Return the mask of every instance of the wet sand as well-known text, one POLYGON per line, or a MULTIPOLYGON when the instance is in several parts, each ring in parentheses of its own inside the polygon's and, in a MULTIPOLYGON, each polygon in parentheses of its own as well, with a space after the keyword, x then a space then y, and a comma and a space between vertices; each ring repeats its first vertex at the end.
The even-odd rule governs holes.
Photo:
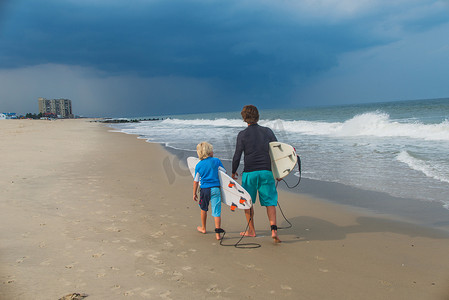
MULTIPOLYGON (((0 176, 0 225, 2 229, 0 236, 0 299, 57 299, 69 293, 84 293, 91 299, 276 299, 449 299, 449 262, 447 258, 449 236, 447 232, 359 209, 281 190, 280 197, 283 211, 293 226, 279 231, 282 244, 273 244, 265 211, 258 203, 255 207, 255 222, 258 238, 244 238, 242 243, 258 243, 261 248, 249 249, 220 246, 215 239, 211 216, 208 221, 208 234, 202 235, 195 230, 200 221, 200 210, 191 198, 192 180, 183 163, 160 145, 147 143, 134 136, 113 132, 101 124, 82 120, 35 121, 27 120, 1 120, 0 125, 0 162, 2 169, 0 176)), ((243 211, 232 212, 223 206, 222 226, 227 232, 223 244, 235 244, 246 225, 243 211)), ((279 213, 279 226, 287 225, 279 213)))

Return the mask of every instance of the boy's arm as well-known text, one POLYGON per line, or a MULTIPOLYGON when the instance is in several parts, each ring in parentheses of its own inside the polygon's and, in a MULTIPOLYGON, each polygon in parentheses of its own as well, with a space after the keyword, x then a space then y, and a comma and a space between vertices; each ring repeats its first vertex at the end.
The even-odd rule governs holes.
POLYGON ((218 159, 219 165, 218 163, 218 168, 219 172, 220 170, 225 173, 227 173, 227 172, 222 163, 221 160, 218 159))
POLYGON ((193 200, 196 201, 197 201, 197 192, 199 184, 199 182, 198 181, 194 181, 193 184, 193 200))

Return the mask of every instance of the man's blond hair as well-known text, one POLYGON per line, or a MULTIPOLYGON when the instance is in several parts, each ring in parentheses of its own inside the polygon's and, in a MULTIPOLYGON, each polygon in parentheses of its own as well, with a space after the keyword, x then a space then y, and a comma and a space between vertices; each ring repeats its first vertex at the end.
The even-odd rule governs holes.
POLYGON ((206 159, 207 158, 213 155, 213 147, 210 143, 206 142, 202 142, 197 145, 197 153, 200 160, 206 159))

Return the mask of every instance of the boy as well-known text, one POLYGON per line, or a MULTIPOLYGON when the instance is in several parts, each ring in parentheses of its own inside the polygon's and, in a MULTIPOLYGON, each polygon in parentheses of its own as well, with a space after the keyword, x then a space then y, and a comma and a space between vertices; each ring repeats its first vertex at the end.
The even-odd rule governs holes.
POLYGON ((207 214, 209 203, 211 203, 212 211, 212 215, 215 219, 215 225, 216 239, 219 240, 221 239, 220 233, 225 232, 221 228, 221 206, 220 183, 218 175, 219 170, 226 172, 221 161, 217 158, 213 157, 213 149, 212 145, 206 142, 202 142, 197 145, 197 153, 200 160, 195 167, 195 173, 193 187, 193 200, 198 202, 197 191, 200 182, 201 185, 199 204, 201 211, 201 220, 202 226, 198 226, 197 229, 200 233, 206 234, 206 226, 207 214))

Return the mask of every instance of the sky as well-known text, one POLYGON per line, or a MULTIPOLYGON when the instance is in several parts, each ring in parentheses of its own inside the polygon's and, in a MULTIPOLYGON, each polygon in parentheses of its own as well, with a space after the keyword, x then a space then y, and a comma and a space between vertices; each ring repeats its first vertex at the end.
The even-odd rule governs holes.
POLYGON ((262 109, 291 108, 403 100, 449 98, 449 0, 161 0, 0 0, 0 112, 38 113, 38 97, 72 99, 73 112, 77 115, 96 117, 131 117, 203 112, 238 111, 246 104, 253 104, 262 109))

